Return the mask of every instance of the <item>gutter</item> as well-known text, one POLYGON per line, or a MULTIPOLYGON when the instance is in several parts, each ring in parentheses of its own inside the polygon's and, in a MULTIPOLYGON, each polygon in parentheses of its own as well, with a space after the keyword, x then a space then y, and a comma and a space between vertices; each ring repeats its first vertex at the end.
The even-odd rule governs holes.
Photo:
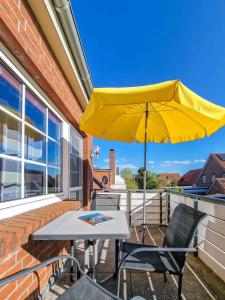
POLYGON ((90 98, 93 88, 90 72, 88 68, 87 62, 85 56, 78 30, 75 20, 71 5, 70 0, 52 0, 55 9, 61 24, 68 43, 70 47, 72 53, 80 76, 88 99, 90 98))

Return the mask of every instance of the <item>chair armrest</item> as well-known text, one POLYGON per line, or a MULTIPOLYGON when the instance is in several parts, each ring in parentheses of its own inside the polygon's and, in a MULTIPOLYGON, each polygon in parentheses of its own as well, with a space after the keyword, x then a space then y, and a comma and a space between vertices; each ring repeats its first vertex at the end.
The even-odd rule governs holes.
POLYGON ((48 265, 52 263, 61 259, 69 259, 75 262, 80 272, 83 274, 83 272, 80 267, 79 263, 73 256, 67 255, 63 255, 61 256, 57 256, 40 263, 35 266, 28 268, 22 270, 16 273, 5 278, 0 280, 0 287, 18 279, 26 275, 28 275, 43 267, 48 265))
POLYGON ((164 247, 166 248, 160 247, 140 247, 127 254, 121 261, 119 265, 119 269, 125 261, 127 259, 133 255, 138 253, 145 252, 186 252, 197 252, 197 249, 195 248, 174 248, 164 247))

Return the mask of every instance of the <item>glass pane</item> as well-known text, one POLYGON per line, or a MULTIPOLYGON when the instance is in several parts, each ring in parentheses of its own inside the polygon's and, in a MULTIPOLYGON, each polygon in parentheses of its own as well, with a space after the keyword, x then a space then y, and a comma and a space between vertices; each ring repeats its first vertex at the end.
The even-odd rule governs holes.
POLYGON ((79 169, 79 157, 71 154, 70 157, 70 170, 71 172, 75 171, 79 171, 80 167, 79 169))
POLYGON ((62 190, 61 172, 61 169, 48 167, 48 193, 54 193, 61 192, 62 190))
POLYGON ((25 176, 25 197, 33 196, 38 195, 45 194, 45 167, 26 163, 25 166, 24 170, 25 176))
POLYGON ((33 160, 33 161, 45 163, 46 161, 46 141, 45 137, 40 134, 34 130, 26 126, 25 131, 25 147, 24 152, 25 150, 25 159, 33 160))
POLYGON ((2 153, 13 156, 20 156, 21 154, 21 123, 13 118, 8 116, 8 115, 3 112, 0 111, 0 153, 2 153))
POLYGON ((75 155, 79 156, 79 140, 78 138, 74 133, 73 131, 71 134, 71 143, 70 152, 75 155))
POLYGON ((58 141, 60 141, 60 136, 61 132, 60 134, 61 128, 61 123, 49 110, 48 125, 48 135, 54 139, 58 141))
POLYGON ((55 142, 48 140, 48 164, 56 166, 61 167, 61 146, 55 142))
POLYGON ((0 105, 7 109, 18 116, 21 117, 22 107, 22 84, 7 70, 1 65, 0 66, 0 105))
POLYGON ((79 190, 75 191, 70 191, 70 199, 73 200, 80 200, 81 202, 82 198, 82 190, 79 190))
POLYGON ((17 199, 21 198, 21 163, 13 160, 4 159, 0 159, 0 201, 5 201, 17 199))
POLYGON ((78 172, 71 172, 70 175, 70 186, 72 187, 76 187, 80 186, 80 177, 78 172))
POLYGON ((31 124, 35 127, 44 132, 45 132, 45 106, 33 96, 30 92, 26 92, 26 100, 25 111, 26 119, 25 117, 26 122, 30 123, 31 124))

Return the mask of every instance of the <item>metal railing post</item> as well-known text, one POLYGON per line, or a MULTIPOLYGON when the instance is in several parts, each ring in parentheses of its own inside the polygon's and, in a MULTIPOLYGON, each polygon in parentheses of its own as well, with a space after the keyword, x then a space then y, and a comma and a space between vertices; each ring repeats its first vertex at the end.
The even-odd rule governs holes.
POLYGON ((170 221, 170 194, 171 193, 167 192, 167 223, 171 222, 170 221))
MULTIPOLYGON (((198 229, 197 229, 195 234, 193 244, 194 248, 197 248, 197 250, 198 250, 197 246, 198 246, 198 229)), ((194 209, 198 210, 198 198, 196 197, 197 198, 193 198, 193 205, 194 209)), ((195 256, 198 256, 198 251, 194 253, 195 256)))
POLYGON ((126 198, 127 205, 128 221, 129 226, 131 226, 132 221, 131 216, 131 191, 127 191, 126 198))
POLYGON ((162 223, 162 218, 163 220, 162 215, 162 191, 160 190, 159 194, 160 208, 160 226, 162 223))

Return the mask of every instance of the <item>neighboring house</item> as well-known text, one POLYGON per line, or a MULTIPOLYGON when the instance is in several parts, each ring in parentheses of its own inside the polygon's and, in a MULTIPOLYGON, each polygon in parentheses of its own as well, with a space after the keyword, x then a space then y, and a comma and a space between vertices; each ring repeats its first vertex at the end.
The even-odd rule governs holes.
POLYGON ((178 173, 160 173, 159 172, 158 177, 162 183, 162 185, 166 187, 167 186, 171 186, 171 184, 175 183, 176 185, 178 181, 181 177, 182 176, 178 173))
POLYGON ((212 195, 221 194, 219 195, 225 194, 225 188, 224 190, 225 184, 224 185, 225 177, 225 153, 213 153, 209 155, 209 156, 202 169, 198 169, 192 170, 183 175, 179 181, 178 180, 178 185, 183 186, 190 186, 184 189, 186 193, 194 193, 202 195, 212 195))
POLYGON ((217 178, 211 186, 208 191, 207 194, 208 195, 223 194, 224 196, 225 192, 225 179, 223 178, 217 178))
MULTIPOLYGON (((81 206, 88 209, 92 182, 92 162, 91 158, 92 144, 92 137, 79 130, 79 121, 88 103, 92 87, 90 76, 72 11, 69 1, 47 0, 43 1, 31 0, 24 1, 2 0, 0 4, 0 175, 0 250, 0 267, 2 276, 7 276, 8 269, 12 273, 26 267, 30 264, 34 265, 46 258, 68 252, 70 246, 69 242, 31 242, 30 237, 32 232, 68 210, 77 209, 81 206)), ((39 286, 41 293, 53 277, 52 273, 55 267, 50 266, 43 272, 42 281, 34 276, 32 280, 28 278, 5 288, 0 288, 0 299, 37 299, 36 292, 39 286)))
POLYGON ((93 175, 93 189, 97 190, 108 189, 126 189, 126 187, 124 179, 120 176, 118 167, 116 167, 115 154, 115 153, 114 149, 110 149, 109 154, 109 169, 106 169, 94 168, 93 175))
POLYGON ((210 154, 196 181, 196 186, 198 187, 207 188, 209 189, 210 187, 214 182, 216 178, 225 178, 225 153, 212 153, 214 154, 210 154))
POLYGON ((202 170, 203 169, 194 169, 189 171, 183 175, 182 176, 178 181, 178 183, 177 181, 178 186, 194 186, 196 183, 196 181, 202 170))

